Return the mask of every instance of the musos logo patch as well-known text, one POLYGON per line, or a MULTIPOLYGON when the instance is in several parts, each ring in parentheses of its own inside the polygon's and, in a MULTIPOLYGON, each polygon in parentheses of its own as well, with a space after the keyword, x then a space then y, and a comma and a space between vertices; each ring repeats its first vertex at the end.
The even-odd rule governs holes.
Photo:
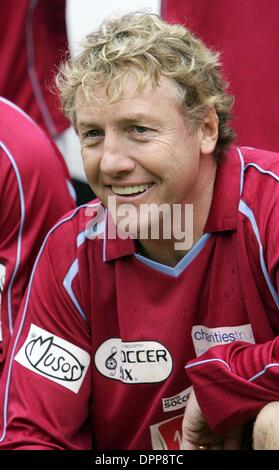
POLYGON ((153 341, 129 342, 122 342, 120 338, 111 338, 100 345, 95 354, 95 363, 96 367, 101 374, 112 379, 118 380, 124 383, 155 383, 164 381, 170 375, 172 368, 172 358, 168 350, 160 343, 153 341))
POLYGON ((60 338, 33 324, 31 324, 27 339, 14 359, 28 369, 53 381, 77 393, 83 381, 90 362, 90 355, 85 351, 71 343, 60 338))

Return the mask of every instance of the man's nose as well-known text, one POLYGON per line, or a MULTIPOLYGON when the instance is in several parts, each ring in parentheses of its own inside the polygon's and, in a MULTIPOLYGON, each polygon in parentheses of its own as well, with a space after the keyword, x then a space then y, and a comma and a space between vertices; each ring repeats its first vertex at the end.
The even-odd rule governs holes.
POLYGON ((100 165, 100 171, 104 174, 111 177, 119 176, 123 173, 129 173, 133 170, 135 166, 135 162, 130 154, 129 147, 124 141, 124 136, 123 138, 115 133, 112 132, 104 138, 103 151, 101 160, 100 165))

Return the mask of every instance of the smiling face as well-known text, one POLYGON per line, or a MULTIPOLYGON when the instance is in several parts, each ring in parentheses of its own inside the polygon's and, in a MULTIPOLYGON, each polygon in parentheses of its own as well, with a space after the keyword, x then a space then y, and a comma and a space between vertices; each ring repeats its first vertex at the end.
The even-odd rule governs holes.
POLYGON ((136 80, 131 73, 125 83, 123 93, 119 100, 111 104, 106 104, 105 87, 95 90, 99 104, 83 103, 81 92, 77 95, 76 125, 81 143, 81 150, 86 176, 97 197, 107 206, 109 196, 115 196, 117 207, 124 203, 130 203, 139 211, 140 204, 195 204, 200 190, 204 171, 202 163, 202 157, 206 158, 213 153, 215 143, 207 137, 207 131, 201 127, 193 134, 189 134, 185 114, 182 109, 177 88, 169 78, 161 77, 158 87, 152 87, 149 81, 143 90, 136 90, 136 80))

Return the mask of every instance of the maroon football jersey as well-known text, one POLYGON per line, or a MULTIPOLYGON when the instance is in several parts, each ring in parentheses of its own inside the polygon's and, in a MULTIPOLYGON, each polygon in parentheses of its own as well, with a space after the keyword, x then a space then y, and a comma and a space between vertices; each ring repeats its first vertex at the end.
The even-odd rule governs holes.
MULTIPOLYGON (((14 342, 4 373, 1 394, 4 418, 1 449, 179 449, 184 408, 191 390, 191 382, 184 370, 185 362, 210 351, 218 353, 218 347, 229 348, 233 345, 246 344, 252 350, 275 336, 279 332, 278 299, 278 265, 279 215, 278 192, 279 158, 277 154, 245 148, 232 148, 218 167, 210 213, 202 237, 175 267, 166 266, 138 254, 134 239, 107 238, 107 217, 98 220, 94 217, 100 206, 98 202, 75 210, 57 224, 51 231, 41 250, 32 274, 17 326, 14 342)), ((258 369, 253 355, 244 355, 237 367, 258 369)), ((268 402, 278 382, 278 377, 262 389, 263 401, 268 402)), ((242 397, 241 390, 237 390, 234 402, 241 409, 242 397)), ((218 399, 212 405, 212 413, 219 414, 218 399)), ((263 349, 262 361, 270 362, 263 349)))
POLYGON ((22 111, 4 98, 0 98, 0 213, 0 292, 1 296, 0 365, 1 370, 6 354, 9 340, 14 327, 15 318, 37 254, 46 234, 53 224, 66 212, 75 207, 69 174, 66 168, 63 158, 37 125, 22 111))
POLYGON ((54 138, 58 136, 62 131, 69 127, 69 122, 59 108, 59 101, 57 96, 54 92, 54 77, 57 72, 59 65, 64 58, 67 50, 67 40, 65 16, 65 0, 10 0, 1 4, 0 19, 0 60, 1 64, 0 75, 0 94, 15 103, 31 116, 38 124, 54 138))

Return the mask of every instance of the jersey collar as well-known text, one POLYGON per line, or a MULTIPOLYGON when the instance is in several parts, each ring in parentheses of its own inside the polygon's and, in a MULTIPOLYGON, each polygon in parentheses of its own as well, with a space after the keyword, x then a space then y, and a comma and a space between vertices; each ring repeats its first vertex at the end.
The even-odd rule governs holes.
POLYGON ((240 197, 242 171, 243 173, 242 165, 237 148, 232 146, 227 153, 225 153, 221 162, 218 166, 217 171, 211 208, 209 214, 205 227, 205 233, 224 231, 236 230, 238 209, 240 197))
POLYGON ((130 238, 124 239, 120 238, 118 235, 111 217, 106 210, 106 219, 105 236, 103 242, 103 261, 110 261, 121 257, 130 255, 136 253, 136 245, 135 240, 130 238), (113 239, 109 234, 109 227, 111 227, 110 229, 113 234, 113 239))

